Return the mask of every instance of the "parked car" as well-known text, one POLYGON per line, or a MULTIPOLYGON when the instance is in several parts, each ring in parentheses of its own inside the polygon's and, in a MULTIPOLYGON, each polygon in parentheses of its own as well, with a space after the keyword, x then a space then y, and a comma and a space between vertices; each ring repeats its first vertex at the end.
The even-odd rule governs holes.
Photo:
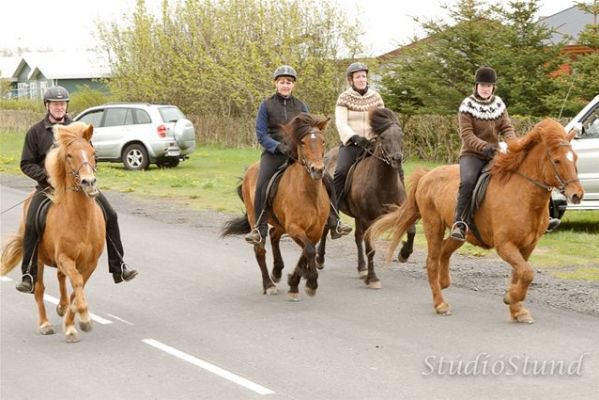
POLYGON ((578 156, 577 166, 578 170, 578 176, 585 191, 583 201, 579 204, 567 204, 565 197, 555 189, 552 194, 552 208, 551 212, 554 217, 560 218, 566 210, 599 210, 599 94, 591 101, 565 126, 565 130, 569 132, 574 128, 576 135, 572 142, 572 146, 578 156))
POLYGON ((161 167, 175 167, 190 154, 194 151, 196 144, 196 139, 194 126, 176 106, 141 103, 119 103, 117 104, 107 104, 89 108, 77 115, 73 120, 88 123, 94 126, 94 133, 92 141, 99 161, 116 162, 122 162, 127 170, 140 170, 147 169, 152 162, 161 167))

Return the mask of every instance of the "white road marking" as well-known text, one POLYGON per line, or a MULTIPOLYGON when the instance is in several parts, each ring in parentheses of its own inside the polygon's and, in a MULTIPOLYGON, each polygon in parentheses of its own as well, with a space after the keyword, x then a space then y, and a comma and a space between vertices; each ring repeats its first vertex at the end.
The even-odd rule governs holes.
POLYGON ((129 325, 134 326, 134 324, 124 319, 110 313, 107 313, 105 314, 112 318, 119 321, 129 325))
POLYGON ((0 276, 0 281, 7 282, 12 281, 12 279, 8 277, 4 276, 0 276))
POLYGON ((276 392, 225 370, 208 362, 202 360, 153 339, 149 338, 141 341, 145 343, 174 356, 215 374, 221 377, 262 395, 272 394, 276 392))
MULTIPOLYGON (((90 318, 100 324, 105 325, 113 323, 113 321, 108 320, 101 317, 90 312, 90 318)), ((59 300, 57 298, 44 294, 44 300, 51 303, 55 304, 59 304, 59 300)))

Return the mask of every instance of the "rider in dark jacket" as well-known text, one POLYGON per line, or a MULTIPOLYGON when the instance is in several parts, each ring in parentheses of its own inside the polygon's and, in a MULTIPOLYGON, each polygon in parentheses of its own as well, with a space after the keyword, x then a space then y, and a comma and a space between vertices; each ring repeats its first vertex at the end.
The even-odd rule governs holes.
MULTIPOLYGON (((302 112, 308 112, 307 106, 300 100, 292 96, 292 92, 297 76, 296 70, 287 65, 282 65, 275 70, 273 77, 276 89, 276 93, 261 103, 258 112, 256 123, 256 133, 258 141, 263 148, 260 161, 260 167, 256 187, 254 206, 256 218, 256 225, 250 233, 245 236, 245 240, 252 244, 262 243, 267 234, 269 212, 266 208, 266 186, 273 175, 289 158, 290 150, 286 144, 281 141, 280 126, 288 122, 302 112)), ((335 210, 332 210, 328 223, 338 237, 350 233, 352 228, 341 223, 335 210)), ((331 198, 335 198, 334 189, 325 178, 324 182, 331 198)))
MULTIPOLYGON (((54 143, 53 128, 55 124, 69 125, 72 121, 66 114, 69 98, 69 93, 64 87, 56 86, 48 89, 44 95, 44 102, 47 112, 45 118, 31 127, 26 134, 20 165, 21 170, 29 177, 37 182, 36 190, 30 203, 25 224, 24 249, 22 264, 22 279, 17 285, 17 290, 26 293, 32 293, 37 279, 37 247, 41 237, 35 226, 35 216, 40 205, 48 192, 52 190, 44 164, 46 156, 54 143)), ((106 229, 109 272, 113 274, 114 283, 132 280, 137 274, 137 270, 129 270, 123 260, 123 251, 117 219, 117 215, 101 192, 96 199, 103 209, 106 216, 106 229)))

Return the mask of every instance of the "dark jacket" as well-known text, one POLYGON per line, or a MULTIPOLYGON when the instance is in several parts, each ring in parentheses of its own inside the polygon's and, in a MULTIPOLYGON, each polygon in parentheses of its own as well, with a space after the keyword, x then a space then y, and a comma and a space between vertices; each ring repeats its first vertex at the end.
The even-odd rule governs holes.
MULTIPOLYGON (((31 127, 26 134, 21 157, 20 167, 25 175, 38 182, 37 189, 43 189, 49 186, 47 173, 44 166, 46 155, 51 148, 54 142, 53 128, 54 124, 50 122, 48 114, 45 118, 31 127)), ((63 125, 71 124, 72 120, 66 115, 63 125)))
POLYGON ((308 112, 307 106, 301 101, 292 96, 285 98, 277 93, 260 103, 256 123, 256 133, 258 141, 264 149, 273 154, 275 154, 278 145, 281 139, 280 132, 280 126, 288 122, 294 117, 303 112, 308 112))

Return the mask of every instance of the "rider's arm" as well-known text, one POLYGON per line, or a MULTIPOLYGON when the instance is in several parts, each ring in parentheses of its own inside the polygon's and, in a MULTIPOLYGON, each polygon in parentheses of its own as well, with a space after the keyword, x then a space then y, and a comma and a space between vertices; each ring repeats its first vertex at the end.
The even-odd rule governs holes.
POLYGON ((265 103, 263 101, 259 108, 257 117, 256 122, 256 133, 257 139, 260 144, 264 149, 273 154, 275 153, 279 142, 273 139, 268 133, 268 114, 265 103))
POLYGON ((459 114, 459 131, 461 139, 464 144, 466 149, 474 150, 481 153, 487 142, 477 137, 474 132, 472 121, 472 117, 469 113, 461 112, 459 114))
POLYGON ((20 165, 21 170, 29 177, 34 180, 43 185, 47 183, 47 174, 44 168, 41 167, 38 163, 41 157, 38 146, 36 135, 32 127, 27 133, 24 142, 20 165))
POLYGON ((504 138, 506 142, 510 142, 511 140, 516 138, 515 132, 513 127, 511 123, 511 119, 509 117, 507 108, 501 117, 500 124, 500 131, 504 138))
POLYGON ((351 137, 357 134, 349 125, 348 122, 349 111, 347 107, 341 106, 336 106, 335 111, 335 120, 338 133, 341 140, 344 145, 347 145, 350 141, 351 137))

